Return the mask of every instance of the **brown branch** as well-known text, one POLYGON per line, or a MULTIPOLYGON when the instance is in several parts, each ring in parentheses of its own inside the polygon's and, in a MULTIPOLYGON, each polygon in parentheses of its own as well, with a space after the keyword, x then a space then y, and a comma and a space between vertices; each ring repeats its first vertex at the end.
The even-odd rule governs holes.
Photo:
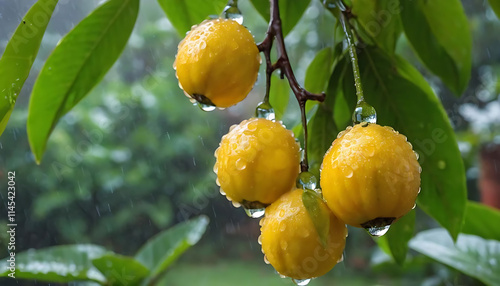
POLYGON ((270 0, 271 17, 265 39, 258 45, 259 51, 264 53, 266 64, 266 88, 265 101, 268 101, 271 80, 271 76, 274 71, 279 69, 283 75, 287 77, 290 86, 299 104, 301 112, 301 116, 304 133, 304 158, 301 164, 301 171, 308 171, 307 142, 307 121, 305 109, 307 100, 313 100, 323 102, 325 98, 325 93, 318 94, 312 93, 300 86, 296 79, 288 57, 285 45, 279 8, 279 0, 270 0), (273 64, 271 60, 271 50, 274 39, 276 42, 278 53, 278 60, 273 64))

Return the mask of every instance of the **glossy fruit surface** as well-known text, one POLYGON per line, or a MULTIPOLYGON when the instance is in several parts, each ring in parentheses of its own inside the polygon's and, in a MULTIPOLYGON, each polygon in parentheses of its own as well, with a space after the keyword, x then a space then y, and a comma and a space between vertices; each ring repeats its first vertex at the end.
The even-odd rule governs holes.
POLYGON ((300 158, 299 147, 291 131, 287 130, 281 123, 261 118, 252 118, 230 128, 230 132, 223 137, 219 147, 215 152, 216 162, 214 170, 217 175, 217 182, 220 186, 222 191, 231 201, 243 204, 248 208, 258 208, 247 205, 260 203, 261 207, 272 203, 284 193, 292 189, 299 171, 299 164, 300 158))
POLYGON ((339 219, 352 226, 368 228, 385 226, 400 218, 413 208, 420 189, 420 175, 421 169, 417 160, 418 158, 407 138, 390 127, 385 127, 375 124, 361 123, 340 133, 323 159, 320 181, 324 197, 329 207, 339 219))
POLYGON ((329 217, 329 226, 326 247, 322 243, 312 220, 302 200, 303 190, 297 189, 284 195, 267 208, 265 216, 261 221, 261 235, 260 240, 262 248, 268 262, 282 275, 296 279, 308 279, 323 275, 332 269, 342 258, 347 233, 347 229, 344 223, 337 219, 322 201, 319 206, 329 217))
POLYGON ((214 105, 218 107, 229 107, 243 100, 252 89, 257 77, 261 59, 259 52, 252 34, 242 25, 232 19, 215 19, 205 21, 194 27, 180 43, 178 47, 178 51, 174 65, 179 84, 187 95, 206 105, 214 105))

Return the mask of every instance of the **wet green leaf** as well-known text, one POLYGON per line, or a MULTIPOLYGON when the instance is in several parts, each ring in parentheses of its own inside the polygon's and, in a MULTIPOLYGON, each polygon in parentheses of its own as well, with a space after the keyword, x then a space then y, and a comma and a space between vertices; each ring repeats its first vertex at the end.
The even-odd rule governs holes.
POLYGON ((140 248, 135 257, 135 259, 151 270, 151 274, 145 282, 145 284, 152 279, 157 279, 157 277, 162 275, 171 264, 184 252, 199 241, 204 233, 209 222, 208 218, 205 215, 179 224, 162 232, 151 239, 144 245, 140 248))
MULTIPOLYGON (((283 35, 286 36, 290 32, 300 19, 311 1, 312 0, 279 0, 280 15, 282 22, 283 35)), ((251 0, 253 5, 259 13, 263 16, 265 20, 269 22, 270 18, 270 0, 251 0)))
POLYGON ((118 58, 126 44, 134 26, 139 8, 139 0, 110 0, 105 2, 83 20, 63 38, 47 60, 35 83, 30 100, 27 127, 30 146, 37 162, 39 163, 45 151, 48 138, 60 118, 74 107, 104 76, 118 58))
POLYGON ((455 94, 459 95, 466 89, 471 73, 471 56, 472 42, 469 28, 469 24, 461 3, 459 0, 438 1, 416 0, 414 1, 401 1, 401 19, 407 38, 424 64, 446 84, 455 94))
MULTIPOLYGON (((454 133, 443 107, 428 84, 417 70, 399 56, 391 57, 379 49, 371 47, 365 47, 359 55, 359 61, 365 99, 377 110, 379 124, 391 126, 396 130, 407 136, 414 148, 420 155, 419 161, 423 170, 421 176, 421 192, 418 197, 418 206, 439 222, 444 227, 456 238, 462 226, 467 198, 465 179, 465 172, 454 133)), ((354 82, 352 72, 345 72, 342 87, 342 94, 347 100, 355 98, 354 82)))
POLYGON ((455 244, 445 229, 433 229, 418 233, 410 242, 410 248, 423 254, 439 262, 454 268, 466 274, 476 278, 488 285, 500 285, 500 246, 500 242, 495 240, 488 240, 472 235, 460 234, 455 244))
POLYGON ((500 240, 500 228, 497 226, 500 221, 500 211, 480 203, 471 201, 468 201, 467 206, 464 223, 462 230, 463 233, 477 235, 485 239, 491 239, 500 240))
POLYGON ((33 63, 37 55, 44 34, 58 0, 38 0, 30 9, 22 19, 19 25, 9 41, 0 60, 0 136, 4 131, 13 109, 18 96, 30 72, 33 63))
POLYGON ((371 41, 384 50, 389 53, 394 53, 396 43, 402 31, 401 23, 399 15, 401 11, 399 0, 357 0, 353 2, 352 9, 352 13, 360 25, 361 30, 365 35, 369 37, 371 41))
POLYGON ((270 96, 269 100, 271 105, 275 112, 276 118, 278 121, 282 118, 288 105, 290 98, 290 88, 287 80, 285 79, 281 80, 278 75, 272 75, 271 80, 270 96))
POLYGON ((413 236, 414 232, 415 222, 415 211, 413 210, 401 218, 396 222, 392 224, 388 232, 382 237, 378 238, 377 243, 380 245, 386 245, 384 251, 389 251, 389 253, 394 259, 398 264, 402 265, 405 261, 408 250, 408 243, 413 236))
MULTIPOLYGON (((99 282, 106 282, 105 277, 93 266, 91 261, 104 255, 108 251, 101 246, 87 244, 73 245, 51 247, 38 250, 33 249, 15 254, 15 264, 16 266, 15 279, 35 279, 41 281, 64 283, 76 280, 87 280, 99 282)), ((0 269, 5 272, 0 273, 0 277, 7 277, 10 272, 9 265, 7 261, 9 257, 0 260, 0 269)))
POLYGON ((316 192, 312 190, 304 190, 302 197, 303 203, 310 216, 311 219, 315 227, 322 244, 325 248, 327 246, 328 238, 330 223, 330 216, 326 209, 320 207, 322 200, 316 192))
POLYGON ((137 285, 142 280, 149 274, 149 270, 139 262, 133 258, 112 253, 107 253, 99 258, 92 260, 92 264, 106 277, 108 285, 119 286, 137 285))
POLYGON ((204 20, 209 18, 209 16, 218 16, 223 12, 224 8, 228 2, 227 0, 212 0, 208 1, 204 0, 158 0, 159 4, 178 33, 181 38, 184 38, 186 34, 190 30, 193 25, 198 25, 204 20))

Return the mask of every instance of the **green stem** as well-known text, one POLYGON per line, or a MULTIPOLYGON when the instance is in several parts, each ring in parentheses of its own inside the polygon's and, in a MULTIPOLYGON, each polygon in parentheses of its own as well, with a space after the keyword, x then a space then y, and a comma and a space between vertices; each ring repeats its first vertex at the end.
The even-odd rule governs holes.
POLYGON ((337 6, 334 11, 341 24, 346 37, 347 45, 348 43, 348 48, 353 70, 356 92, 358 102, 364 100, 361 80, 358 61, 355 43, 354 45, 354 40, 350 25, 346 16, 340 8, 345 6, 344 5, 341 0, 336 0, 337 6))

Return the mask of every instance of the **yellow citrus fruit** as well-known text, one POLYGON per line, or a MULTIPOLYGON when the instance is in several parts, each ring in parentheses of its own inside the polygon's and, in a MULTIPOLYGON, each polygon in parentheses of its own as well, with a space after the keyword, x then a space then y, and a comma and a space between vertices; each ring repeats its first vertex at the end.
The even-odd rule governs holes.
POLYGON ((232 19, 214 19, 204 21, 199 26, 194 26, 184 39, 179 43, 177 55, 174 64, 174 68, 181 87, 187 95, 204 104, 220 107, 229 107, 243 100, 252 89, 257 77, 261 59, 259 52, 252 34, 242 25, 232 19))
POLYGON ((281 123, 261 118, 251 118, 231 127, 229 133, 223 136, 219 147, 215 152, 216 162, 213 170, 217 175, 217 182, 221 188, 221 193, 225 194, 232 202, 242 204, 247 208, 261 208, 273 202, 286 192, 292 189, 299 171, 299 147, 291 131, 287 130, 281 123))
POLYGON ((387 226, 407 213, 413 208, 420 189, 420 175, 421 169, 417 160, 418 158, 407 138, 390 127, 371 124, 365 122, 348 128, 339 135, 325 155, 323 159, 320 182, 324 198, 330 208, 339 219, 352 226, 367 228, 379 228, 387 226))
POLYGON ((261 236, 258 241, 262 244, 262 250, 265 255, 265 259, 282 275, 296 279, 309 279, 323 275, 332 269, 342 258, 347 232, 345 224, 335 217, 322 200, 318 206, 330 216, 327 244, 323 245, 312 220, 302 201, 303 189, 297 189, 283 195, 266 209, 265 216, 261 221, 261 236))

